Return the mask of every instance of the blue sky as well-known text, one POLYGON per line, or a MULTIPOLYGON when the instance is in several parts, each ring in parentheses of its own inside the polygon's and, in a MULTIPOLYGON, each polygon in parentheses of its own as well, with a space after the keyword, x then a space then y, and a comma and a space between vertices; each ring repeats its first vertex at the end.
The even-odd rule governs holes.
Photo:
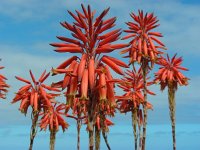
MULTIPOLYGON (((0 0, 0 54, 2 59, 1 64, 7 67, 1 72, 9 78, 8 83, 12 86, 6 100, 0 102, 0 117, 2 121, 0 123, 0 149, 11 149, 14 145, 22 149, 26 149, 23 144, 14 142, 16 139, 25 140, 28 144, 30 119, 24 116, 18 112, 18 105, 11 105, 10 102, 14 96, 14 92, 22 85, 14 78, 14 74, 28 78, 28 71, 31 67, 33 71, 37 76, 45 69, 50 70, 51 67, 54 67, 70 56, 70 54, 61 54, 55 53, 49 43, 59 41, 55 38, 58 35, 70 36, 68 32, 60 26, 59 22, 64 21, 71 21, 71 17, 67 14, 67 10, 73 11, 76 9, 80 10, 80 3, 88 4, 99 13, 105 8, 111 7, 108 17, 118 16, 116 27, 126 29, 125 22, 131 19, 129 15, 131 11, 135 12, 139 9, 149 12, 154 12, 158 17, 160 25, 158 31, 162 32, 164 36, 162 40, 166 45, 168 49, 168 53, 172 55, 176 53, 184 58, 184 65, 191 71, 184 73, 191 79, 188 87, 180 87, 176 97, 177 101, 177 121, 179 134, 178 135, 177 147, 183 150, 190 149, 186 147, 194 145, 193 150, 200 148, 200 146, 195 140, 196 136, 200 137, 200 96, 199 92, 200 78, 199 60, 200 56, 199 44, 200 26, 200 17, 199 13, 200 7, 200 2, 197 0, 170 0, 166 1, 154 0, 84 0, 78 0, 74 1, 70 0, 42 0, 0 0), (26 127, 24 131, 21 125, 26 127), (13 144, 9 145, 10 140, 13 144)), ((155 132, 149 134, 149 141, 146 146, 150 149, 159 149, 168 150, 169 144, 164 142, 157 143, 158 140, 165 141, 166 138, 170 144, 170 126, 167 97, 166 91, 160 92, 158 86, 153 86, 152 90, 157 93, 157 96, 149 97, 149 101, 154 105, 154 110, 149 113, 149 129, 155 132)), ((126 139, 128 145, 127 149, 131 149, 132 133, 129 114, 125 115, 117 115, 114 121, 116 125, 111 132, 110 137, 113 148, 122 146, 122 144, 116 141, 120 139, 126 139), (118 130, 124 133, 119 137, 118 130), (130 127, 130 133, 126 130, 130 127)), ((47 149, 40 139, 38 142, 40 146, 36 149, 47 149)), ((66 131, 65 137, 60 132, 61 140, 57 142, 62 144, 61 139, 68 138, 66 131)), ((75 134, 75 130, 73 130, 74 122, 68 132, 75 134)), ((52 77, 49 82, 59 79, 59 77, 52 77)), ((87 136, 84 128, 82 132, 83 136, 87 136)), ((120 59, 118 52, 113 54, 120 59)), ((39 133, 40 137, 38 137, 43 139, 43 134, 39 133)), ((68 140, 76 139, 72 137, 68 140)), ((48 138, 44 140, 48 143, 48 138)))

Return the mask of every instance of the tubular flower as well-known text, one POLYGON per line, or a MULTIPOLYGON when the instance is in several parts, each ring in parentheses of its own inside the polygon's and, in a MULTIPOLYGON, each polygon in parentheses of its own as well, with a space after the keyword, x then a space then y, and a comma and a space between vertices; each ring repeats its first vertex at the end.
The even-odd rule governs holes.
POLYGON ((161 86, 161 90, 164 90, 166 86, 173 85, 173 86, 176 91, 178 84, 181 86, 186 85, 184 86, 188 85, 188 78, 183 75, 179 70, 188 71, 188 69, 181 66, 183 60, 182 57, 176 58, 176 53, 171 60, 167 54, 167 58, 162 57, 158 60, 157 64, 161 65, 160 66, 159 70, 156 74, 155 72, 155 82, 159 82, 160 86, 161 86))
MULTIPOLYGON (((9 91, 7 90, 10 86, 7 84, 6 83, 7 78, 1 74, 0 75, 0 98, 2 99, 6 99, 6 93, 9 91)), ((0 69, 3 69, 5 67, 1 66, 0 65, 0 69)))
POLYGON ((158 22, 157 17, 155 17, 153 13, 147 13, 144 15, 143 11, 138 10, 139 14, 137 15, 133 13, 129 14, 133 20, 133 22, 128 22, 126 23, 130 29, 123 31, 129 34, 122 38, 123 40, 128 39, 132 39, 129 43, 129 47, 121 51, 121 55, 128 52, 129 53, 127 57, 130 57, 130 63, 136 62, 141 63, 144 58, 152 63, 154 63, 157 58, 158 58, 160 54, 164 54, 158 49, 165 49, 165 45, 158 39, 158 37, 162 37, 162 33, 151 31, 155 28, 159 26, 158 22))
POLYGON ((56 104, 53 105, 55 106, 47 107, 48 111, 42 113, 39 115, 43 115, 40 122, 40 126, 41 130, 46 130, 49 125, 49 130, 52 131, 57 132, 59 130, 59 126, 61 126, 64 133, 65 129, 67 129, 69 125, 66 123, 62 116, 66 116, 65 115, 62 111, 66 109, 66 105, 62 104, 59 104, 57 107, 56 104))
POLYGON ((34 112, 40 111, 41 109, 42 108, 46 108, 44 107, 48 106, 50 107, 54 97, 58 96, 59 94, 51 93, 46 91, 49 91, 57 92, 61 91, 57 89, 50 86, 46 85, 43 83, 47 78, 50 74, 51 73, 47 73, 47 75, 45 70, 37 82, 36 80, 30 69, 30 74, 32 81, 32 82, 23 78, 16 76, 16 79, 25 83, 27 84, 25 85, 19 89, 14 98, 12 102, 13 103, 20 101, 21 101, 20 107, 19 109, 21 112, 26 114, 29 107, 30 106, 32 107, 34 112))

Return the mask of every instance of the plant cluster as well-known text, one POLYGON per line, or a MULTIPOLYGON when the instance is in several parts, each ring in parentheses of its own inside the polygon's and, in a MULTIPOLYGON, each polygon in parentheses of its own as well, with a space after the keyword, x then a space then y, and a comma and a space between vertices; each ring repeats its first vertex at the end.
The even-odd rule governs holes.
MULTIPOLYGON (((77 149, 80 150, 80 131, 82 124, 86 124, 89 137, 89 142, 88 146, 90 150, 99 150, 102 135, 106 144, 108 149, 111 149, 107 137, 109 131, 109 127, 115 124, 109 119, 115 116, 116 112, 125 113, 132 113, 132 122, 135 145, 135 150, 145 150, 146 136, 146 128, 148 120, 148 110, 153 108, 152 104, 148 101, 148 95, 155 95, 148 87, 158 83, 163 91, 168 86, 168 95, 173 138, 173 149, 176 150, 175 125, 175 93, 179 85, 188 85, 188 78, 183 75, 180 70, 188 71, 187 69, 180 66, 182 62, 182 57, 177 58, 176 54, 171 60, 164 50, 166 50, 165 45, 160 41, 161 33, 154 31, 159 25, 157 17, 152 13, 145 13, 139 9, 138 14, 134 13, 130 14, 132 21, 127 22, 128 29, 123 31, 120 29, 114 29, 116 17, 104 19, 108 13, 110 8, 105 9, 100 15, 96 15, 96 10, 93 11, 90 6, 81 5, 82 11, 76 10, 75 14, 68 10, 69 15, 73 18, 74 22, 70 23, 65 21, 60 23, 67 31, 71 33, 71 37, 57 36, 60 42, 49 44, 55 48, 55 52, 62 53, 72 53, 72 55, 58 66, 54 68, 49 72, 44 71, 37 81, 31 70, 29 70, 31 81, 17 76, 16 79, 26 84, 20 88, 13 99, 12 103, 20 102, 19 110, 26 115, 29 108, 31 109, 31 117, 32 121, 29 150, 33 149, 34 139, 37 133, 38 127, 45 132, 48 127, 50 134, 50 149, 54 150, 55 146, 56 134, 61 126, 63 133, 69 126, 65 118, 70 118, 76 120, 77 126, 77 149), (110 53, 119 49, 121 54, 128 54, 124 57, 130 59, 128 64, 114 57, 110 56, 110 53), (61 75, 63 80, 53 82, 50 86, 44 83, 50 76, 61 75), (149 77, 155 65, 157 65, 161 68, 155 74, 154 79, 149 77), (61 95, 65 96, 65 103, 59 102, 56 98, 61 95), (116 85, 124 92, 121 95, 115 92, 116 85), (110 70, 121 76, 121 78, 114 78, 110 70), (117 43, 121 37, 122 33, 127 34, 121 39, 124 40, 121 44, 117 43)), ((5 94, 9 86, 5 82, 6 78, 0 74, 0 98, 5 99, 5 94)))

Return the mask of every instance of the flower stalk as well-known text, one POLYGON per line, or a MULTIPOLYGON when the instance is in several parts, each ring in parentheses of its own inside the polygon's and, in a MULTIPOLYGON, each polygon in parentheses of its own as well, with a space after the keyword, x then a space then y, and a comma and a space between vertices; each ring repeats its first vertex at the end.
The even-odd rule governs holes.
POLYGON ((176 150, 176 137, 175 126, 176 122, 175 117, 176 108, 175 97, 175 89, 173 85, 172 84, 174 83, 169 83, 168 86, 168 99, 169 103, 170 117, 172 129, 173 146, 173 150, 176 150))
POLYGON ((143 111, 143 115, 144 119, 143 124, 143 132, 142 137, 143 135, 142 140, 142 150, 145 150, 146 140, 146 134, 147 128, 146 130, 147 126, 148 114, 147 110, 148 112, 147 107, 147 83, 146 79, 147 81, 148 66, 148 62, 144 60, 143 64, 142 65, 143 81, 143 92, 144 98, 143 111))
POLYGON ((32 150, 33 149, 33 145, 35 137, 37 133, 37 125, 39 114, 39 112, 32 112, 31 117, 32 115, 32 123, 30 137, 30 141, 29 150, 32 150))
POLYGON ((137 126, 138 122, 138 113, 137 108, 134 108, 132 111, 132 122, 133 132, 134 138, 135 150, 137 150, 138 146, 138 130, 137 126))
POLYGON ((56 131, 55 130, 51 130, 50 133, 50 150, 55 150, 55 146, 56 136, 56 131))

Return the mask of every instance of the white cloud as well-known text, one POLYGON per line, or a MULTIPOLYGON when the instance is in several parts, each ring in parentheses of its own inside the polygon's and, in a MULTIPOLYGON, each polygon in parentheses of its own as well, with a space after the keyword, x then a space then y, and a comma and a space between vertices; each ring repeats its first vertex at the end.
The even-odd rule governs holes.
MULTIPOLYGON (((199 31, 200 22, 199 13, 200 5, 192 4, 184 4, 177 0, 175 1, 163 1, 143 0, 145 1, 119 0, 112 1, 104 0, 95 0, 97 1, 89 0, 66 1, 60 0, 53 0, 49 1, 45 0, 41 1, 37 0, 2 0, 0 7, 0 13, 15 20, 25 21, 30 20, 34 21, 47 19, 51 19, 56 17, 60 17, 64 16, 67 9, 73 11, 76 9, 80 10, 81 8, 80 3, 90 4, 93 9, 97 9, 98 14, 107 7, 111 7, 110 11, 109 16, 117 16, 117 27, 126 28, 124 22, 132 19, 128 14, 132 11, 137 12, 138 9, 142 9, 149 12, 153 12, 157 15, 161 25, 158 29, 160 31, 164 34, 164 38, 162 38, 168 48, 170 53, 178 52, 185 55, 185 56, 190 55, 200 55, 199 46, 198 42, 199 38, 200 30, 199 31)), ((59 24, 57 27, 60 28, 59 24)), ((69 18, 66 19, 69 20, 69 18)))
POLYGON ((23 20, 42 19, 53 17, 51 16, 56 13, 58 12, 54 10, 58 10, 63 7, 65 2, 61 0, 60 1, 56 0, 50 0, 52 1, 44 0, 43 1, 37 0, 1 0, 0 11, 0 13, 20 21, 23 20), (59 6, 58 4, 59 2, 59 6))

